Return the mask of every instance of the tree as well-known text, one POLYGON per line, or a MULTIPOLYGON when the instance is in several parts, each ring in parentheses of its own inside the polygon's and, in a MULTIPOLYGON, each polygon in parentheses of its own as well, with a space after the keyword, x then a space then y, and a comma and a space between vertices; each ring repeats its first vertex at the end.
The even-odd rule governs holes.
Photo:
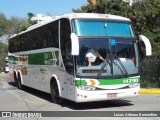
POLYGON ((1 52, 0 59, 0 70, 4 70, 5 64, 4 66, 5 58, 6 57, 7 57, 8 50, 8 46, 5 44, 1 42, 0 43, 0 54, 1 52))
POLYGON ((33 20, 30 19, 36 14, 34 14, 30 12, 26 15, 28 15, 28 20, 29 26, 31 26, 37 23, 37 21, 33 20))
POLYGON ((27 20, 22 18, 16 17, 18 16, 14 16, 10 18, 12 19, 9 20, 10 28, 8 30, 8 34, 16 34, 22 31, 23 28, 21 27, 25 24, 27 24, 27 20))
POLYGON ((30 19, 35 15, 33 13, 29 12, 27 15, 27 19, 23 24, 22 23, 20 27, 22 28, 19 30, 23 31, 27 29, 29 27, 37 23, 37 21, 34 21, 30 19))
POLYGON ((9 25, 8 24, 9 22, 3 13, 0 13, 0 37, 6 33, 8 29, 9 25))
POLYGON ((32 19, 31 18, 35 15, 34 14, 30 12, 26 14, 28 15, 28 21, 32 19))
POLYGON ((25 30, 29 27, 37 23, 37 21, 32 21, 31 19, 34 15, 34 14, 30 12, 26 15, 28 16, 27 19, 21 18, 15 16, 11 18, 10 22, 11 26, 11 32, 12 34, 15 33, 13 34, 18 33, 25 30))
MULTIPOLYGON (((32 13, 28 13, 28 19, 22 18, 16 17, 18 16, 13 16, 9 19, 7 19, 3 13, 0 13, 0 38, 3 34, 4 35, 8 36, 8 39, 11 35, 16 34, 27 29, 30 26, 36 23, 35 21, 31 21, 31 17, 34 15, 32 13)), ((8 49, 8 48, 7 44, 0 42, 0 69, 4 69, 4 65, 5 57, 7 57, 8 49)))

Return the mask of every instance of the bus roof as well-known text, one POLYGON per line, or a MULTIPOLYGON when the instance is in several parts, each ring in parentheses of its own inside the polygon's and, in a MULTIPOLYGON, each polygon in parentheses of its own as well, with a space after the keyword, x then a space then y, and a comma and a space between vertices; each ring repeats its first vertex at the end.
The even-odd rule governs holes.
POLYGON ((28 32, 37 28, 45 25, 54 21, 58 20, 62 18, 67 18, 71 20, 72 19, 77 19, 75 18, 80 19, 102 19, 113 20, 126 21, 130 22, 130 19, 125 17, 115 15, 107 14, 90 13, 89 13, 72 13, 68 14, 65 14, 60 16, 56 16, 53 18, 54 19, 48 22, 36 24, 32 26, 26 30, 21 32, 17 34, 15 34, 9 38, 12 38, 22 34, 28 32))
POLYGON ((114 15, 109 14, 105 14, 91 13, 71 13, 73 14, 68 14, 62 15, 62 19, 64 17, 71 19, 79 18, 88 19, 108 19, 115 20, 126 21, 130 21, 130 19, 125 17, 114 15))

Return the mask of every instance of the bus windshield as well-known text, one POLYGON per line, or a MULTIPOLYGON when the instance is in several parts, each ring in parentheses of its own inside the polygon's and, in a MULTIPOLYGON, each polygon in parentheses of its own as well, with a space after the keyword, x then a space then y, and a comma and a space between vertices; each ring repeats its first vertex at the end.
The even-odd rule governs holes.
POLYGON ((103 20, 75 20, 74 23, 74 27, 75 33, 79 36, 108 36, 125 37, 134 37, 134 35, 131 28, 131 24, 128 22, 111 21, 103 20))
POLYGON ((77 58, 77 75, 83 77, 103 77, 101 78, 108 76, 108 77, 125 76, 138 74, 139 71, 138 54, 137 48, 135 43, 134 40, 130 39, 122 38, 79 38, 80 49, 80 53, 78 57, 77 58), (96 47, 98 54, 95 59, 93 56, 91 61, 91 65, 89 65, 88 57, 90 57, 92 56, 89 56, 89 52, 94 50, 96 47), (100 59, 100 57, 104 58, 104 61, 100 59))

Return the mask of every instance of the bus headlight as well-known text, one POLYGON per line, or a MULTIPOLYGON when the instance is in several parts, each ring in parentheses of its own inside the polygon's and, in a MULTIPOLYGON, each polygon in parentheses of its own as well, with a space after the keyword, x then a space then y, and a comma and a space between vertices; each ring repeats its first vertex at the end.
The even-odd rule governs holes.
POLYGON ((96 87, 94 86, 81 86, 83 85, 77 87, 81 90, 83 90, 92 91, 96 89, 96 87))
POLYGON ((139 87, 141 85, 139 83, 135 83, 128 86, 131 88, 139 87))

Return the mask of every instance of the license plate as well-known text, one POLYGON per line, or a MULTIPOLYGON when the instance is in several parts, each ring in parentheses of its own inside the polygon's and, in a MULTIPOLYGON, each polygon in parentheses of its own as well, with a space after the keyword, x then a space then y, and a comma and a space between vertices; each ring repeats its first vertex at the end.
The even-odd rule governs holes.
POLYGON ((108 93, 107 96, 108 98, 112 98, 117 97, 117 93, 108 93))

